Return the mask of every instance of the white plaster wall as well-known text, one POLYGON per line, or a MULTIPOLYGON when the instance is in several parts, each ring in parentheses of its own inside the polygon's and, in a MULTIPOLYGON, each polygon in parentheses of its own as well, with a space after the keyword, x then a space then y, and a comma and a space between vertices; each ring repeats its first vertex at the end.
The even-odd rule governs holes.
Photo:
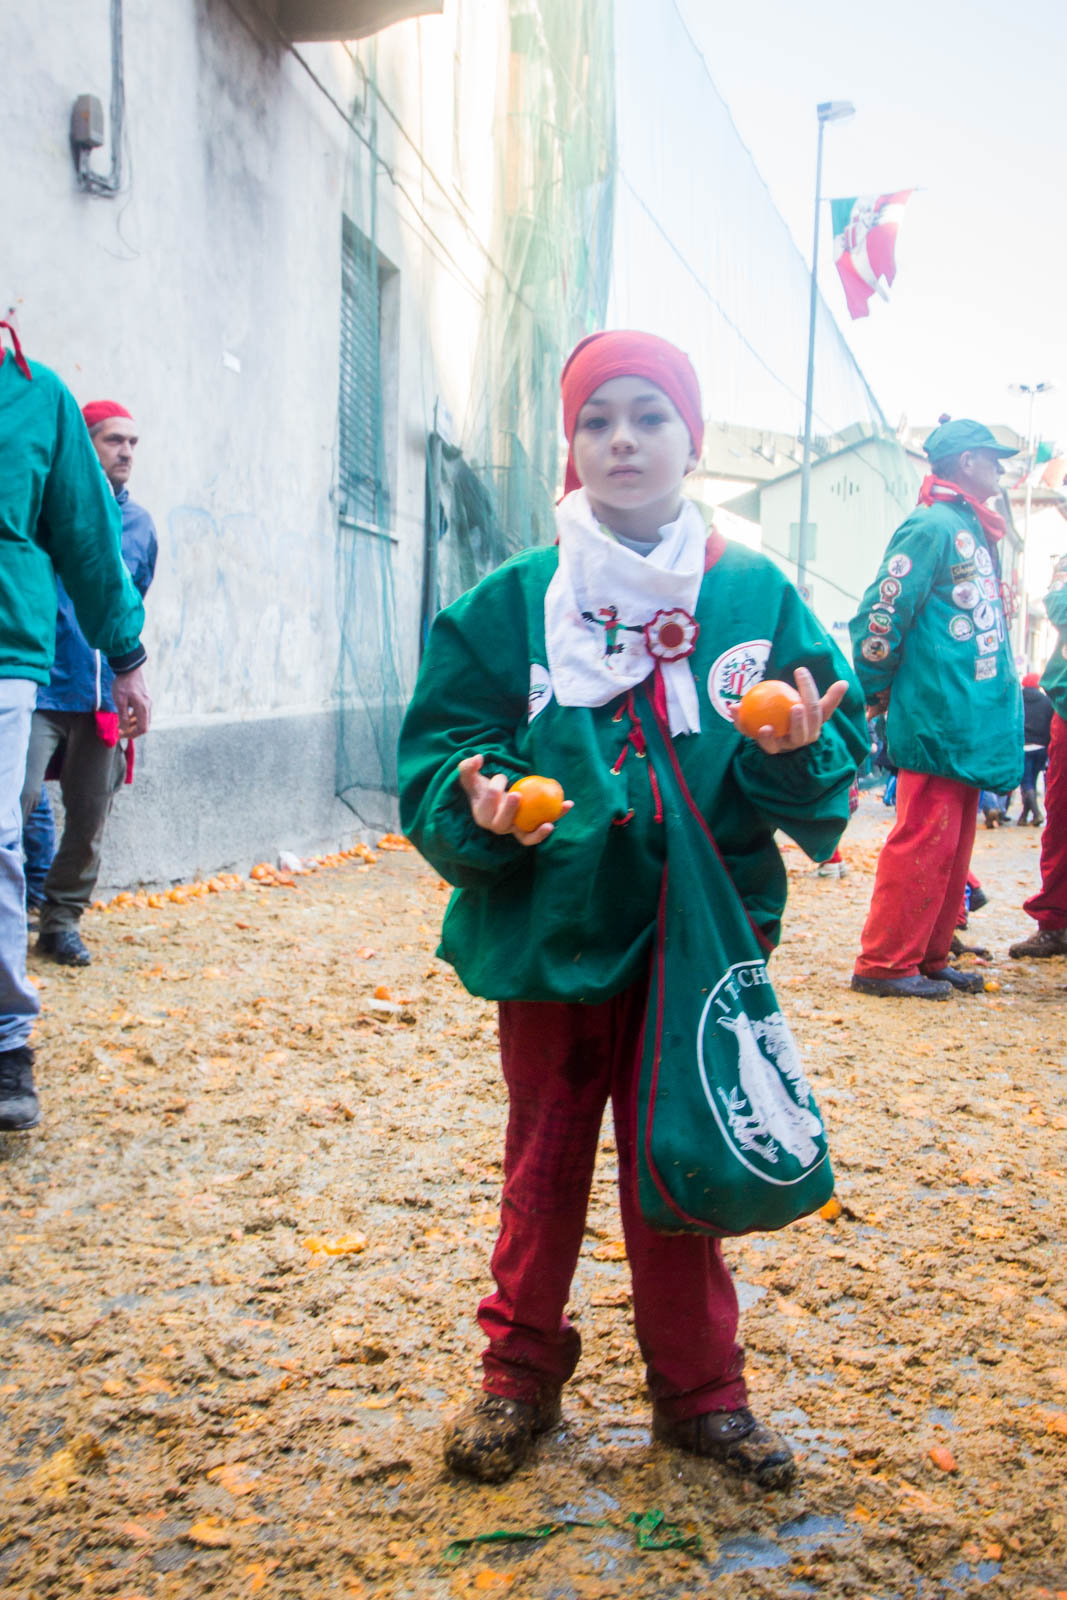
MULTIPOLYGON (((157 520, 161 554, 146 627, 157 728, 324 711, 333 701, 337 654, 334 485, 337 424, 341 222, 357 140, 343 119, 245 0, 247 28, 226 0, 125 0, 125 191, 115 200, 85 196, 76 189, 68 142, 70 104, 83 91, 110 102, 108 0, 38 0, 32 8, 0 7, 0 58, 5 65, 4 228, 0 302, 14 308, 27 353, 57 369, 81 401, 107 395, 133 410, 142 434, 131 489, 157 520)), ((395 307, 397 360, 386 396, 391 451, 397 644, 406 682, 415 670, 422 567, 425 443, 437 399, 459 421, 470 404, 492 224, 493 140, 504 8, 451 0, 444 16, 403 23, 353 49, 374 63, 384 94, 417 148, 380 114, 379 150, 398 182, 378 171, 378 247, 399 273, 395 307)), ((303 45, 300 51, 344 109, 352 104, 360 76, 342 45, 303 45)), ((106 171, 107 149, 95 153, 94 169, 106 171)))
MULTIPOLYGON (((817 528, 816 554, 806 573, 814 612, 849 656, 848 622, 858 609, 858 601, 873 578, 890 537, 915 504, 920 477, 909 459, 893 445, 876 440, 814 467, 811 477, 810 515, 817 528)), ((796 565, 786 557, 790 547, 790 524, 799 520, 800 474, 795 474, 762 488, 760 512, 764 551, 795 581, 796 565)))

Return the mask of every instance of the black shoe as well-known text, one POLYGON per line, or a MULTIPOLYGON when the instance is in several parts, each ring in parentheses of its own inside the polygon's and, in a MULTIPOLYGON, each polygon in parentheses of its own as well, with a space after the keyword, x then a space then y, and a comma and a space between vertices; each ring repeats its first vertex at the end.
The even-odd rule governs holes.
POLYGON ((916 998, 930 1000, 946 1000, 952 995, 952 984, 947 981, 938 981, 919 975, 907 977, 883 979, 867 977, 854 974, 851 980, 851 988, 857 992, 886 997, 916 998))
POLYGON ((949 966, 943 968, 929 971, 923 974, 926 978, 936 981, 946 981, 955 989, 968 993, 984 992, 985 978, 979 973, 968 973, 949 966))
POLYGON ((43 932, 39 934, 36 948, 38 952, 49 957, 61 965, 84 967, 91 964, 92 956, 76 929, 65 928, 54 932, 43 932))
POLYGON ((502 1482, 511 1476, 530 1454, 536 1437, 559 1423, 561 1412, 558 1391, 533 1404, 488 1393, 481 1393, 461 1411, 450 1426, 445 1442, 444 1457, 447 1466, 457 1473, 488 1483, 502 1482))
POLYGON ((983 908, 989 901, 989 897, 979 885, 971 889, 968 911, 975 912, 983 908))
POLYGON ((667 1420, 653 1409, 653 1435, 657 1440, 698 1456, 717 1460, 732 1472, 752 1481, 764 1489, 787 1488, 796 1477, 796 1467, 791 1447, 776 1431, 759 1422, 747 1407, 730 1411, 706 1413, 678 1421, 667 1420))
POLYGON ((34 1128, 40 1120, 39 1103, 33 1081, 33 1052, 27 1045, 0 1052, 0 1132, 25 1131, 34 1128))

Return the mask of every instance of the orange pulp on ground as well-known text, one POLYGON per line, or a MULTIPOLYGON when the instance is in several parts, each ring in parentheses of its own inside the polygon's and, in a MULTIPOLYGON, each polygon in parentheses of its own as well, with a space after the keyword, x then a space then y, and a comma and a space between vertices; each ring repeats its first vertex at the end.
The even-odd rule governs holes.
POLYGON ((764 680, 752 686, 742 697, 736 710, 736 724, 739 730, 750 737, 756 737, 763 726, 770 726, 779 738, 789 734, 791 709, 802 702, 798 693, 789 683, 778 680, 764 680))
POLYGON ((520 804, 513 824, 523 832, 532 831, 546 822, 555 822, 562 813, 564 798, 563 788, 556 780, 537 775, 527 775, 512 784, 508 792, 520 794, 520 804))

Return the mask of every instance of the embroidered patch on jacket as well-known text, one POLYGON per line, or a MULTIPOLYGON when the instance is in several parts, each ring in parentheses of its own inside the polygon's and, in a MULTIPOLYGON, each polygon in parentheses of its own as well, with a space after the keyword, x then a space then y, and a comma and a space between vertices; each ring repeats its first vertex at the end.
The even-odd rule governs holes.
POLYGON ((976 548, 974 560, 978 571, 984 575, 991 574, 993 569, 992 559, 987 549, 983 545, 976 548))
POLYGON ((976 548, 976 542, 972 534, 965 530, 960 530, 955 536, 955 548, 962 558, 968 559, 974 556, 976 548))
POLYGON ((948 630, 952 638, 958 641, 966 641, 974 636, 974 626, 970 617, 962 613, 956 613, 949 619, 948 630))
POLYGON ((997 661, 995 657, 986 656, 977 658, 975 665, 975 679, 979 681, 994 678, 997 674, 997 661))
POLYGON ((528 724, 532 722, 546 707, 553 697, 553 689, 551 677, 546 667, 538 663, 530 663, 530 682, 528 700, 528 724))
POLYGON ((712 707, 727 721, 731 721, 729 707, 735 705, 745 692, 764 677, 771 649, 771 640, 757 639, 740 643, 723 652, 712 665, 708 675, 707 688, 712 707))
POLYGON ((861 653, 867 661, 874 663, 882 662, 889 655, 889 644, 884 638, 869 636, 862 641, 861 647, 861 653))
POLYGON ((980 598, 980 592, 976 583, 968 580, 955 585, 952 590, 952 603, 960 609, 973 609, 977 604, 980 598))
POLYGON ((892 618, 883 611, 875 611, 870 614, 868 622, 868 631, 876 634, 887 635, 892 629, 892 618))
POLYGON ((973 615, 976 627, 982 631, 994 627, 996 614, 993 606, 987 601, 983 600, 974 608, 973 615))
POLYGON ((887 564, 887 570, 890 576, 897 578, 902 578, 908 575, 912 568, 912 561, 907 555, 897 554, 890 558, 887 564))
POLYGON ((891 603, 901 594, 902 586, 898 579, 892 577, 888 577, 881 581, 879 588, 880 596, 884 602, 891 603))
POLYGON ((978 634, 976 642, 979 655, 984 656, 992 655, 996 653, 999 641, 996 629, 978 634))

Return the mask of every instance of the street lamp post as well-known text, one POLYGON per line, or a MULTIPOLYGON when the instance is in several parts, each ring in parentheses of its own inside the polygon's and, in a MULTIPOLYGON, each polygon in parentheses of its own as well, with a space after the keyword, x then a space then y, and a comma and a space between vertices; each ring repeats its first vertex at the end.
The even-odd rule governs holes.
POLYGON ((1033 431, 1034 402, 1038 396, 1050 392, 1055 388, 1055 384, 1046 381, 1031 385, 1023 383, 1008 385, 1012 393, 1028 396, 1027 443, 1028 470, 1025 497, 1024 526, 1024 545, 1029 534, 1032 496, 1032 476, 1036 461, 1035 441, 1033 431))
POLYGON ((1052 391, 1055 387, 1055 383, 1044 381, 1034 384, 1019 383, 1008 385, 1011 393, 1028 396, 1028 407, 1026 441, 1027 453, 1027 471, 1024 506, 1023 551, 1023 636, 1022 645, 1025 650, 1027 629, 1026 610, 1029 599, 1031 557, 1029 543, 1032 501, 1032 481, 1036 460, 1036 444, 1033 431, 1034 403, 1037 397, 1052 391))
POLYGON ((812 414, 813 408, 814 361, 818 289, 817 284, 818 252, 821 199, 821 177, 824 127, 827 122, 847 119, 855 114, 855 108, 850 101, 829 101, 817 105, 818 130, 813 247, 811 274, 804 428, 797 558, 797 585, 802 588, 805 583, 810 491, 812 414))

